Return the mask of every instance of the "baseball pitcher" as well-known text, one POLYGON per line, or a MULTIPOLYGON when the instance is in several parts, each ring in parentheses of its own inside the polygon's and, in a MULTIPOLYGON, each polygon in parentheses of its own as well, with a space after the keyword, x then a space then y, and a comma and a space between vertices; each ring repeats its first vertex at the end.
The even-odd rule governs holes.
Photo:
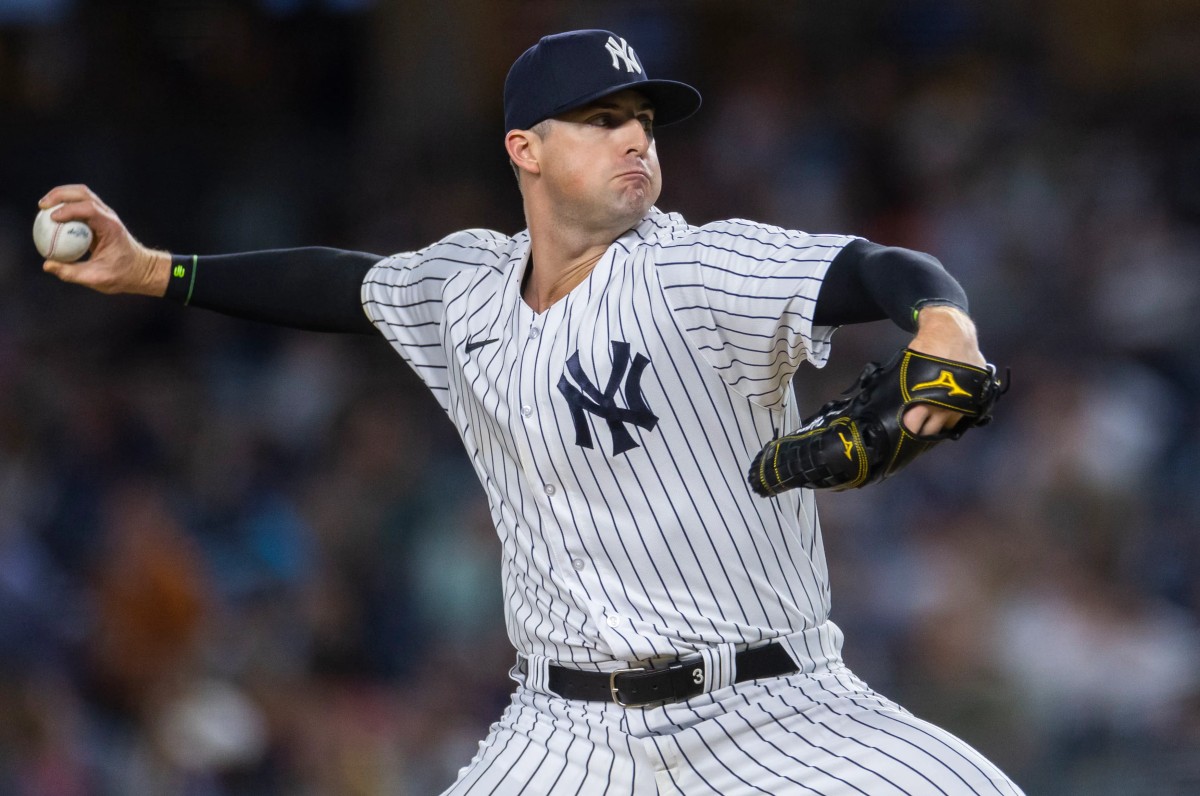
POLYGON ((862 487, 892 475, 916 456, 988 420, 1002 384, 981 354, 963 290, 934 257, 841 234, 813 234, 737 219, 696 226, 656 207, 662 186, 655 131, 693 115, 702 100, 684 83, 650 78, 632 44, 614 32, 581 30, 545 37, 515 60, 504 87, 504 147, 518 181, 528 228, 512 236, 484 229, 462 230, 419 250, 385 256, 318 248, 205 256, 155 251, 137 243, 110 208, 84 186, 59 186, 40 201, 43 208, 62 203, 55 220, 84 220, 95 233, 90 259, 74 264, 46 261, 46 272, 104 292, 138 293, 299 328, 382 334, 429 388, 458 430, 482 484, 502 546, 507 629, 516 652, 513 699, 446 794, 943 794, 1020 794, 1019 788, 976 750, 869 689, 841 661, 842 633, 830 618, 830 592, 814 490, 862 487), (836 326, 888 318, 913 334, 908 345, 810 418, 799 418, 790 387, 802 364, 824 365, 836 326))

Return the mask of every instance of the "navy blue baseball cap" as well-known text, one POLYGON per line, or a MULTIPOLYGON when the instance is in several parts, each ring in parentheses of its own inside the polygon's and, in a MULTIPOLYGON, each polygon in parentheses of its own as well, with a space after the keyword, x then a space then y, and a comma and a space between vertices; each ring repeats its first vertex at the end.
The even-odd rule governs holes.
POLYGON ((655 106, 655 127, 673 123, 691 116, 701 106, 701 97, 696 89, 682 82, 648 78, 639 58, 626 40, 606 30, 579 30, 544 37, 515 61, 506 78, 504 90, 505 130, 528 129, 542 121, 582 106, 601 97, 626 89, 635 89, 645 95, 655 106))

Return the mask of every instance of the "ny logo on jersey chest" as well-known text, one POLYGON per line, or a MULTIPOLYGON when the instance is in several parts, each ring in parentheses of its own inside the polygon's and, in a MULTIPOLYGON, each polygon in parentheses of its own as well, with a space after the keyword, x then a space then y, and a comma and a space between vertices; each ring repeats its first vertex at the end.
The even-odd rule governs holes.
POLYGON ((621 341, 611 341, 613 365, 603 393, 594 385, 580 365, 578 351, 567 360, 565 373, 560 377, 557 387, 567 401, 576 433, 576 444, 584 448, 593 449, 591 428, 587 417, 589 413, 605 420, 612 438, 613 455, 619 455, 639 446, 624 424, 629 423, 648 431, 654 428, 659 418, 650 411, 641 392, 641 377, 650 360, 641 354, 631 357, 629 344, 621 341), (618 406, 616 401, 621 385, 627 407, 618 406))

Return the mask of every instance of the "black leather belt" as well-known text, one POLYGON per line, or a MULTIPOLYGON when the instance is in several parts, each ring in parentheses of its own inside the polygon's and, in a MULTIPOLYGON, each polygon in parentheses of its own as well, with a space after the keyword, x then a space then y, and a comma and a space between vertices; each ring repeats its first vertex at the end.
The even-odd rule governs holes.
MULTIPOLYGON (((608 672, 583 671, 553 665, 549 667, 548 688, 562 698, 578 700, 614 702, 625 707, 637 707, 659 702, 675 702, 703 694, 706 675, 704 661, 673 664, 663 669, 625 669, 608 672)), ((738 652, 735 657, 736 682, 786 675, 796 672, 798 667, 780 643, 771 644, 738 652)))

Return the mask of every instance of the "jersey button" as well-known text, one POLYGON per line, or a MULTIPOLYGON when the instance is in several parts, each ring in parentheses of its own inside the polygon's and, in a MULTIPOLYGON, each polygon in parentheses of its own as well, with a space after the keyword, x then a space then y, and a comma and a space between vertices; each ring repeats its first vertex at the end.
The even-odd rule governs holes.
POLYGON ((538 338, 540 334, 539 328, 535 326, 530 328, 529 333, 529 339, 533 340, 538 338))
POLYGON ((533 410, 531 406, 526 405, 521 407, 521 413, 524 417, 528 418, 533 414, 533 410))
POLYGON ((613 614, 607 617, 607 623, 610 627, 614 628, 618 627, 621 623, 621 617, 617 615, 613 614))
POLYGON ((581 558, 577 558, 572 561, 572 565, 576 571, 580 571, 584 569, 585 563, 581 558))
POLYGON ((556 492, 556 487, 552 484, 545 484, 544 487, 545 494, 549 496, 553 496, 556 492))

